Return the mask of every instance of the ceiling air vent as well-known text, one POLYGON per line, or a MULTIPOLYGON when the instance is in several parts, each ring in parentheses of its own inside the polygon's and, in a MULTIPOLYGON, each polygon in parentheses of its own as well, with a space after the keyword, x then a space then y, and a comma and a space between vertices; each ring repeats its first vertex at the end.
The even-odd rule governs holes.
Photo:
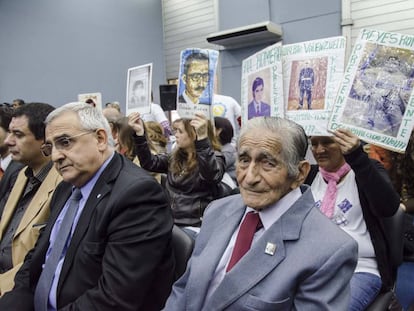
POLYGON ((253 46, 261 44, 272 44, 277 42, 282 39, 282 29, 280 25, 273 23, 269 21, 259 23, 245 26, 222 31, 211 34, 207 37, 207 41, 212 44, 220 45, 225 49, 232 49, 253 46))

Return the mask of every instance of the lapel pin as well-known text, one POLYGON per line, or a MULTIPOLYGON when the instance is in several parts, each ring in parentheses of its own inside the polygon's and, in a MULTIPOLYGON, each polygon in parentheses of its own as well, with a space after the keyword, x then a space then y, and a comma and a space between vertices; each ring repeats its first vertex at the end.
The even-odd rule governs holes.
POLYGON ((98 200, 102 195, 100 194, 98 194, 97 196, 98 200))
POLYGON ((276 244, 268 242, 267 242, 265 250, 265 253, 269 255, 273 256, 276 250, 276 244))

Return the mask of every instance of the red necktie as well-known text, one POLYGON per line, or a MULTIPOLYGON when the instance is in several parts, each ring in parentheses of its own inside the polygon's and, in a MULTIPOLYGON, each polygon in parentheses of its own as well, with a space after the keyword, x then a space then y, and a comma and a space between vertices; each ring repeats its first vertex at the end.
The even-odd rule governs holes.
POLYGON ((232 254, 231 258, 227 267, 226 272, 230 271, 235 264, 241 259, 250 248, 255 232, 263 226, 260 220, 259 213, 252 212, 248 212, 245 217, 240 227, 232 254))
POLYGON ((4 174, 4 172, 2 168, 0 166, 0 181, 1 179, 4 174))

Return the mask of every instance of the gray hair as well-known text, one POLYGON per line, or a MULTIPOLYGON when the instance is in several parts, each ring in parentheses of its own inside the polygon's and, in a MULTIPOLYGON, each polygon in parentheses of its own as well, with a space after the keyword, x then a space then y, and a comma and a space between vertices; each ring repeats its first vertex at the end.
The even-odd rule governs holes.
POLYGON ((104 129, 108 137, 108 145, 114 147, 114 142, 109 124, 107 120, 103 114, 101 110, 88 104, 81 102, 73 102, 64 105, 56 109, 50 113, 47 117, 45 121, 46 126, 50 124, 53 120, 67 112, 74 112, 78 115, 81 125, 81 129, 89 131, 94 131, 98 129, 104 129))
POLYGON ((295 122, 277 117, 257 117, 249 120, 242 126, 239 137, 238 143, 238 147, 240 150, 240 142, 243 136, 255 129, 259 128, 274 133, 280 140, 282 148, 280 155, 287 168, 289 177, 296 177, 299 173, 298 165, 300 161, 304 160, 308 147, 308 139, 303 128, 295 122))

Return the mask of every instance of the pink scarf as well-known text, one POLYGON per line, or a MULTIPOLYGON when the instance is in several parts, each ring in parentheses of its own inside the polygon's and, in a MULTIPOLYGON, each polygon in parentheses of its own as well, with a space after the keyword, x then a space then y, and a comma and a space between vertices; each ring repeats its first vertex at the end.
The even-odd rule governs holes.
POLYGON ((329 172, 320 167, 319 170, 324 180, 328 182, 327 189, 324 196, 320 210, 324 214, 329 218, 332 218, 334 213, 334 208, 336 200, 337 194, 337 184, 340 179, 348 173, 351 169, 350 165, 346 163, 335 172, 329 172))

